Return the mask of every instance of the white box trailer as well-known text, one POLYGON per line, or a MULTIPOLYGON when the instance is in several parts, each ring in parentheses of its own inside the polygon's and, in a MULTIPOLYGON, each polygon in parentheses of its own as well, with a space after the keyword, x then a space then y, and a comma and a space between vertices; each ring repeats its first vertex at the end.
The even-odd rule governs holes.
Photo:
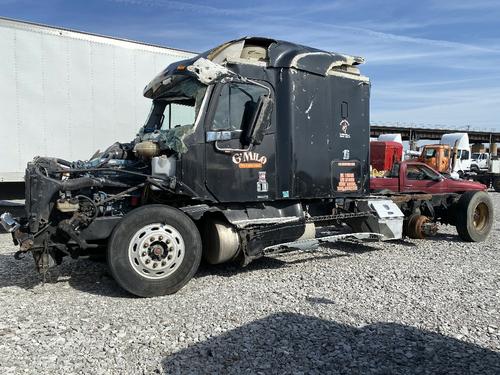
MULTIPOLYGON (((172 62, 192 57, 193 53, 141 43, 7 19, 0 17, 0 109, 0 125, 2 132, 0 140, 0 184, 23 182, 25 164, 35 156, 56 156, 69 160, 87 159, 98 149, 103 149, 116 141, 131 141, 147 116, 151 102, 142 95, 144 86, 159 72, 172 62)), ((0 188, 0 200, 5 199, 0 188)))

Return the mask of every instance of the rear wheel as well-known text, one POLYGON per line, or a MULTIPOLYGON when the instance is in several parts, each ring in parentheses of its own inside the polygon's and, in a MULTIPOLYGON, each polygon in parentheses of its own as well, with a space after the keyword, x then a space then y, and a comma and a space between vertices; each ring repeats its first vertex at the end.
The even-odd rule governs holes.
POLYGON ((181 211, 172 207, 160 205, 149 205, 137 209, 131 212, 118 224, 110 238, 107 255, 108 263, 111 273, 119 285, 136 296, 149 297, 175 293, 189 281, 197 270, 200 263, 202 250, 200 235, 193 221, 181 211))
POLYGON ((492 202, 488 194, 482 191, 470 191, 463 194, 462 195, 457 203, 456 211, 456 229, 461 239, 470 242, 479 242, 485 240, 491 230, 493 222, 493 207, 492 202))

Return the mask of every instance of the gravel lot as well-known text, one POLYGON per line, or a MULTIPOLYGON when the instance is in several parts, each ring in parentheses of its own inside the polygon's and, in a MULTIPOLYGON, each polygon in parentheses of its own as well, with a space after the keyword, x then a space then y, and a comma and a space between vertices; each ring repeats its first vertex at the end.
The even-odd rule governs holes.
POLYGON ((84 259, 65 261, 62 266, 54 270, 43 286, 30 257, 16 262, 12 256, 15 250, 7 235, 0 235, 0 374, 22 373, 45 374, 171 373, 175 374, 246 373, 307 374, 316 373, 389 374, 500 374, 500 194, 492 193, 496 209, 496 221, 489 240, 478 245, 459 242, 454 228, 446 228, 434 240, 362 245, 342 244, 316 252, 288 254, 256 261, 245 269, 225 265, 216 267, 202 266, 196 277, 176 295, 150 299, 133 298, 122 291, 108 274, 105 264, 84 259))

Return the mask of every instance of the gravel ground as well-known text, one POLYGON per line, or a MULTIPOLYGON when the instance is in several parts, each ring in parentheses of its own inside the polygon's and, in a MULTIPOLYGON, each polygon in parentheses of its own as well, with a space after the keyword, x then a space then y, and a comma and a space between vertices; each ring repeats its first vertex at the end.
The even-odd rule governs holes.
POLYGON ((494 229, 485 243, 473 244, 459 242, 454 228, 446 228, 433 240, 363 245, 341 244, 315 252, 290 254, 258 260, 243 270, 230 265, 214 267, 202 266, 196 277, 176 295, 150 299, 132 298, 119 288, 107 272, 105 264, 83 259, 66 261, 53 272, 43 286, 30 257, 16 262, 12 256, 15 250, 7 235, 0 235, 0 374, 22 373, 45 374, 171 373, 175 374, 266 373, 435 374, 500 374, 500 194, 492 193, 497 212, 494 229))

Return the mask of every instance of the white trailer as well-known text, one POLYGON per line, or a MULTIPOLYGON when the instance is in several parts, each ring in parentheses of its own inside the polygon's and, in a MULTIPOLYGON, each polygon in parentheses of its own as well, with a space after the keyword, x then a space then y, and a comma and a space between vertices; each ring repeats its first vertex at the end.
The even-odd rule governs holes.
POLYGON ((35 156, 49 156, 54 155, 69 160, 87 159, 98 149, 103 149, 116 141, 131 141, 147 116, 151 102, 142 96, 145 85, 159 72, 172 62, 195 56, 189 52, 124 40, 12 20, 0 17, 0 48, 2 59, 0 66, 0 126, 3 134, 0 140, 0 184, 23 182, 25 164, 35 156))

